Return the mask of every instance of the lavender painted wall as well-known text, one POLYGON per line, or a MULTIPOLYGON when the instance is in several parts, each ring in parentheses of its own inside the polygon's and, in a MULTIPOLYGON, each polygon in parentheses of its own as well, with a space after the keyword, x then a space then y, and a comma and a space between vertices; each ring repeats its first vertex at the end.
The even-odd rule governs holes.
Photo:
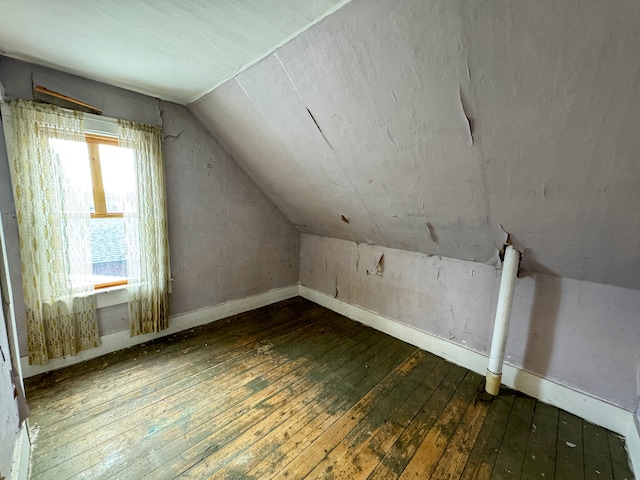
MULTIPOLYGON (((301 240, 300 283, 308 287, 476 351, 488 354, 501 272, 494 266, 312 235, 302 234, 301 240), (382 273, 376 273, 378 261, 384 253, 384 267, 382 273)), ((640 366, 638 315, 640 311, 640 291, 540 274, 517 280, 505 360, 510 364, 582 391, 631 411, 637 411, 640 392, 638 373, 640 366)))
MULTIPOLYGON (((0 80, 8 97, 32 99, 32 84, 38 84, 102 108, 105 116, 163 125, 165 133, 164 150, 173 290, 170 300, 170 312, 174 315, 296 283, 298 278, 299 234, 185 107, 50 69, 0 56, 0 80)), ((27 350, 18 237, 4 137, 0 128, 0 209, 5 230, 21 353, 26 356, 27 350)), ((129 329, 126 304, 99 310, 98 318, 101 335, 129 329)))

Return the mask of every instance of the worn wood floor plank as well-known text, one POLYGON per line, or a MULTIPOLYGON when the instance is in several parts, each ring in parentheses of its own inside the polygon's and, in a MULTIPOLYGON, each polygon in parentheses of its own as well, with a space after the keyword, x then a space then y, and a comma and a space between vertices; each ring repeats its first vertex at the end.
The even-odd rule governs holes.
MULTIPOLYGON (((209 405, 215 398, 205 397, 196 405, 192 400, 210 391, 231 391, 242 385, 242 379, 246 382, 254 381, 263 371, 268 372, 274 368, 273 356, 257 355, 253 352, 248 358, 249 365, 235 358, 233 364, 235 368, 223 375, 215 376, 206 370, 197 372, 185 379, 177 380, 172 392, 161 390, 158 395, 153 395, 152 400, 162 400, 155 403, 145 395, 140 394, 135 401, 129 401, 130 412, 137 417, 137 429, 143 431, 148 428, 155 433, 162 428, 156 417, 160 413, 170 423, 181 417, 172 417, 171 412, 180 408, 181 414, 185 406, 181 402, 181 398, 190 399, 187 407, 196 411, 209 405), (255 370, 250 369, 252 360, 257 366, 255 370), (146 417, 147 421, 140 423, 141 415, 146 417)), ((114 454, 113 445, 119 445, 121 449, 127 446, 116 433, 131 435, 132 424, 126 417, 109 414, 98 418, 113 422, 107 427, 100 428, 100 441, 96 439, 91 427, 94 422, 88 421, 85 417, 81 418, 89 432, 80 445, 85 445, 84 450, 75 443, 66 443, 67 456, 61 457, 66 448, 59 446, 52 461, 64 462, 91 448, 87 455, 95 454, 96 450, 107 450, 114 454), (112 442, 102 445, 105 441, 114 437, 112 442)), ((297 338, 291 338, 287 335, 276 338, 269 344, 269 348, 285 343, 290 343, 294 346, 304 345, 305 339, 309 344, 322 345, 322 341, 317 341, 319 330, 311 328, 298 330, 297 338)), ((39 465, 50 467, 47 463, 49 457, 45 454, 40 457, 39 465)), ((224 362, 212 368, 215 374, 216 368, 224 372, 224 362)), ((82 464, 81 458, 74 458, 73 462, 77 468, 82 464)), ((75 433, 77 428, 66 429, 75 433)), ((249 385, 248 393, 253 391, 249 385)), ((120 405, 119 401, 113 405, 120 405)), ((97 429, 102 425, 96 425, 97 429)))
POLYGON ((415 386, 408 399, 396 408, 391 415, 386 415, 382 425, 370 434, 361 445, 350 453, 343 455, 332 463, 332 471, 335 478, 364 479, 373 471, 403 431, 440 384, 442 380, 451 369, 452 365, 434 357, 433 365, 423 378, 419 385, 415 386))
POLYGON ((492 474, 492 478, 499 479, 508 479, 521 478, 528 439, 536 401, 532 398, 521 396, 517 396, 514 402, 503 440, 498 452, 492 474))
POLYGON ((601 427, 592 424, 583 420, 583 443, 585 453, 584 464, 585 480, 592 480, 598 479, 603 480, 613 480, 613 469, 611 463, 611 459, 608 440, 608 432, 601 427))
MULTIPOLYGON (((295 317, 283 325, 276 324, 267 325, 262 329, 238 328, 230 329, 219 337, 198 336, 187 338, 180 344, 176 344, 174 348, 166 348, 161 355, 150 354, 153 358, 146 357, 147 347, 141 347, 128 368, 120 362, 122 369, 110 368, 107 376, 96 377, 96 371, 81 378, 73 377, 75 381, 65 381, 67 395, 59 396, 54 402, 46 401, 47 416, 37 421, 37 426, 43 429, 64 419, 77 418, 81 424, 83 419, 74 415, 78 409, 85 413, 91 411, 89 407, 113 409, 113 400, 120 400, 129 392, 135 392, 141 388, 152 388, 154 382, 149 382, 150 377, 157 383, 170 376, 182 374, 193 369, 195 364, 200 364, 204 361, 216 362, 225 358, 231 358, 245 351, 251 351, 262 338, 268 338, 280 331, 291 335, 290 327, 305 328, 305 324, 295 326, 295 317), (167 358, 171 358, 173 368, 169 370, 165 367, 167 358)), ((32 408, 37 409, 42 405, 29 399, 32 408)), ((57 431, 46 428, 43 435, 50 431, 55 436, 57 431)), ((306 321, 310 324, 317 320, 312 316, 306 321)), ((62 375, 55 371, 50 375, 62 375)), ((68 429, 68 425, 62 425, 61 428, 68 429)))
MULTIPOLYGON (((243 413, 251 412, 265 400, 287 388, 316 365, 308 358, 318 351, 327 352, 334 346, 328 339, 312 335, 302 338, 287 350, 287 356, 272 354, 278 358, 272 369, 253 379, 246 391, 233 390, 233 383, 226 385, 215 385, 221 396, 219 404, 211 403, 206 396, 195 406, 188 408, 188 414, 177 419, 166 417, 167 426, 152 430, 150 435, 144 437, 145 450, 147 454, 136 462, 110 464, 108 470, 102 470, 100 464, 93 467, 91 473, 87 478, 110 478, 116 471, 119 478, 141 478, 160 467, 173 458, 203 439, 210 430, 214 432, 227 423, 234 424, 243 417, 243 413), (189 432, 188 436, 184 435, 185 430, 189 432)), ((127 432, 125 436, 116 437, 108 443, 100 446, 101 450, 112 451, 134 441, 138 434, 127 432)), ((373 333, 373 341, 389 341, 379 334, 373 333)), ((73 463, 77 466, 79 458, 73 458, 73 463)), ((275 347, 268 352, 276 352, 275 347)))
POLYGON ((460 478, 465 467, 469 454, 475 443, 483 424, 489 409, 489 403, 475 400, 468 407, 459 425, 447 446, 445 451, 441 456, 430 479, 437 480, 455 479, 460 478))
MULTIPOLYGON (((193 372, 188 376, 179 374, 163 377, 162 381, 153 382, 115 400, 97 407, 87 406, 86 410, 77 414, 70 412, 69 417, 50 427, 50 435, 41 439, 37 453, 42 461, 38 463, 44 466, 48 463, 52 448, 56 445, 55 461, 59 463, 82 452, 72 440, 77 439, 88 449, 89 445, 86 441, 96 430, 101 429, 101 439, 105 440, 132 427, 127 417, 135 416, 139 421, 141 417, 155 417, 158 410, 164 412, 169 408, 176 409, 182 407, 184 403, 172 397, 178 395, 183 398, 188 398, 210 388, 208 381, 213 378, 218 387, 232 381, 236 386, 241 385, 243 380, 249 381, 274 366, 268 362, 273 359, 264 355, 258 355, 253 350, 240 352, 230 358, 214 357, 205 363, 212 366, 193 372), (66 445, 68 452, 66 456, 61 454, 66 445)), ((298 330, 299 336, 285 335, 272 339, 269 349, 275 344, 297 342, 306 336, 316 337, 317 332, 298 330)))
POLYGON ((410 424, 399 437, 368 478, 374 479, 385 479, 398 478, 402 473, 431 428, 438 420, 442 413, 464 379, 467 371, 461 367, 454 367, 446 376, 435 393, 425 404, 410 424))
POLYGON ((400 373, 400 383, 384 398, 367 413, 341 440, 316 466, 307 476, 307 478, 322 478, 327 475, 335 475, 336 465, 341 459, 347 457, 350 461, 368 441, 387 421, 393 414, 399 406, 407 401, 408 397, 431 369, 433 365, 432 358, 427 356, 426 352, 416 350, 412 355, 415 365, 411 371, 400 373))
POLYGON ((355 406, 358 401, 381 380, 375 376, 367 374, 369 369, 356 370, 342 379, 342 395, 333 405, 326 403, 322 399, 318 404, 322 412, 274 451, 251 469, 247 474, 246 478, 257 478, 273 476, 282 465, 286 465, 294 459, 303 451, 315 442, 318 437, 345 415, 347 411, 355 406), (350 386, 345 390, 344 385, 350 386))
POLYGON ((174 358, 177 351, 189 351, 200 347, 205 337, 220 339, 223 343, 231 338, 245 339, 245 335, 267 331, 272 328, 279 329, 285 328, 289 325, 300 325, 318 320, 313 314, 300 317, 299 313, 305 310, 305 306, 294 300, 281 301, 282 310, 274 312, 267 307, 194 328, 159 339, 83 362, 70 368, 65 368, 24 380, 27 388, 31 389, 33 393, 30 400, 35 407, 39 398, 58 394, 50 389, 63 381, 67 389, 73 389, 74 393, 81 393, 86 391, 95 392, 95 386, 89 380, 102 378, 101 372, 108 367, 110 376, 127 375, 137 371, 146 370, 157 362, 162 363, 165 358, 174 358), (144 359, 145 363, 130 360, 133 359, 144 359))
MULTIPOLYGON (((356 425, 391 391, 396 387, 401 377, 405 375, 415 367, 415 362, 407 356, 416 349, 408 345, 396 354, 388 356, 388 361, 383 361, 385 355, 377 355, 369 367, 372 372, 381 372, 380 378, 373 388, 367 393, 350 409, 328 428, 305 450, 286 466, 282 466, 282 470, 277 474, 293 478, 304 478, 340 441, 356 425)), ((270 474, 263 478, 274 478, 270 474)))
POLYGON ((584 480, 583 434, 582 419, 573 415, 563 411, 559 411, 558 432, 556 456, 556 478, 559 480, 584 480))
POLYGON ((512 407, 515 400, 515 393, 501 388, 500 395, 491 401, 491 405, 484 422, 467 460, 465 467, 462 473, 461 478, 465 480, 486 480, 490 479, 498 452, 500 448, 506 429, 512 407))
POLYGON ((608 432, 608 440, 614 480, 630 480, 633 476, 628 459, 627 453, 625 449, 624 440, 619 436, 611 432, 608 432))
MULTIPOLYGON (((340 351, 333 347, 332 354, 336 356, 337 361, 319 368, 315 364, 313 374, 299 379, 290 387, 291 391, 286 393, 279 406, 275 397, 269 398, 268 411, 257 412, 256 416, 244 415, 241 421, 237 421, 215 432, 215 435, 206 438, 186 451, 169 466, 165 465, 163 471, 157 470, 149 474, 153 478, 174 478, 173 473, 176 472, 184 478, 201 478, 211 474, 216 471, 223 461, 225 456, 233 456, 238 449, 238 445, 233 445, 233 441, 241 434, 253 429, 254 433, 249 433, 249 439, 253 440, 259 431, 261 436, 264 430, 279 426, 275 422, 292 411, 303 408, 312 400, 332 393, 325 388, 327 380, 346 374, 348 370, 359 367, 357 363, 349 363, 343 368, 338 368, 340 351), (202 457, 213 441, 216 447, 216 451, 202 457), (312 375, 315 381, 308 381, 312 375)), ((345 355, 349 360, 352 355, 345 355)), ((239 443, 247 445, 246 441, 239 443)), ((363 359, 368 361, 371 357, 363 359)))
POLYGON ((403 480, 413 478, 429 478, 457 429, 465 413, 472 402, 479 385, 483 378, 473 372, 467 372, 463 381, 433 426, 421 442, 399 478, 403 480))
POLYGON ((537 401, 530 431, 523 469, 522 480, 530 480, 544 478, 553 478, 555 471, 558 431, 558 409, 537 401))
POLYGON ((42 376, 27 381, 27 397, 32 407, 31 430, 33 445, 31 476, 33 480, 82 479, 235 479, 326 478, 347 480, 409 478, 431 479, 550 478, 584 480, 588 478, 632 479, 622 439, 578 418, 507 389, 490 402, 477 401, 480 376, 298 297, 42 376))

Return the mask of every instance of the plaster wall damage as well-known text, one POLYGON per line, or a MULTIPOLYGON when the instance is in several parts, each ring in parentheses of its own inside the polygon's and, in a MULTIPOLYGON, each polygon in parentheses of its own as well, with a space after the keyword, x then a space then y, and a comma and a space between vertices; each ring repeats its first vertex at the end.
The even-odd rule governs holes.
POLYGON ((354 0, 219 88, 188 106, 301 232, 496 265, 506 230, 523 254, 522 270, 640 289, 639 217, 630 206, 640 204, 640 136, 640 80, 638 31, 640 4, 634 2, 614 3, 592 0, 576 3, 554 0, 535 2, 487 1, 426 1, 354 0))
MULTIPOLYGON (((491 347, 491 335, 501 271, 488 265, 329 238, 303 234, 301 240, 300 284, 333 297, 337 288, 339 300, 361 307, 451 342, 488 355, 491 347), (380 275, 369 274, 384 254, 384 272, 380 275)), ((638 379, 640 331, 637 327, 637 313, 640 309, 640 291, 636 290, 562 278, 539 273, 516 281, 505 359, 509 364, 582 391, 633 412, 638 409, 638 379)))
MULTIPOLYGON (((4 85, 7 97, 32 99, 32 84, 45 85, 51 89, 101 108, 106 116, 125 119, 163 126, 165 137, 163 147, 167 196, 170 252, 173 292, 170 296, 170 315, 176 315, 294 284, 298 281, 299 233, 256 186, 185 107, 53 70, 0 56, 0 80, 4 85)), ((21 355, 28 353, 17 226, 3 132, 0 127, 0 209, 4 226, 21 355)), ((129 330, 127 305, 123 304, 97 310, 100 335, 129 330)))

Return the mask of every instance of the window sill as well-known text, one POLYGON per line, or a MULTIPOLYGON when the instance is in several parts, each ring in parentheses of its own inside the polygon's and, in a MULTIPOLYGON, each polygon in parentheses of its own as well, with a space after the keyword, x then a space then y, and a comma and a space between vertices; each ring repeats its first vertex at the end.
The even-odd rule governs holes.
POLYGON ((95 292, 96 302, 96 306, 98 309, 121 304, 129 302, 128 301, 127 285, 120 285, 122 286, 109 287, 95 292))

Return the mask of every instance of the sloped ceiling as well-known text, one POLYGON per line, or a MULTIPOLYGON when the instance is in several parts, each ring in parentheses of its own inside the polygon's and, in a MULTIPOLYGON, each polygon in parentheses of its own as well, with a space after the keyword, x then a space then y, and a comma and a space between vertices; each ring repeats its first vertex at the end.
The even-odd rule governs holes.
POLYGON ((427 253, 493 263, 508 232, 519 247, 525 250, 523 269, 640 289, 640 61, 640 3, 591 0, 487 1, 355 0, 190 106, 192 112, 211 130, 300 231, 427 253))
POLYGON ((0 52, 6 55, 40 64, 183 104, 198 98, 238 72, 262 58, 279 46, 341 6, 348 0, 315 0, 302 2, 295 0, 220 0, 198 1, 150 0, 66 0, 62 1, 38 0, 0 0, 0 52))

